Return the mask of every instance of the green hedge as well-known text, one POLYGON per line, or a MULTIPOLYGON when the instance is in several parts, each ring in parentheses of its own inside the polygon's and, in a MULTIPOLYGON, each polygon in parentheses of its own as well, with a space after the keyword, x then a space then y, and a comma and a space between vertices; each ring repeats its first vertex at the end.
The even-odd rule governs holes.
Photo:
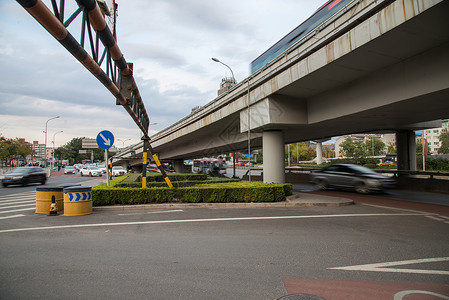
POLYGON ((285 200, 285 197, 292 194, 292 188, 291 184, 265 184, 258 182, 249 183, 245 182, 236 183, 233 182, 229 183, 222 183, 199 185, 193 187, 169 188, 164 187, 146 188, 127 188, 107 187, 101 186, 93 188, 93 206, 118 205, 126 205, 156 203, 178 202, 197 203, 202 203, 255 202, 273 202, 285 200))
MULTIPOLYGON (((202 181, 207 180, 208 176, 205 174, 182 173, 167 173, 167 175, 171 181, 202 181)), ((163 178, 162 174, 158 173, 147 173, 147 182, 165 182, 164 178, 163 178)), ((136 176, 136 181, 141 181, 141 174, 138 174, 137 178, 136 176)))

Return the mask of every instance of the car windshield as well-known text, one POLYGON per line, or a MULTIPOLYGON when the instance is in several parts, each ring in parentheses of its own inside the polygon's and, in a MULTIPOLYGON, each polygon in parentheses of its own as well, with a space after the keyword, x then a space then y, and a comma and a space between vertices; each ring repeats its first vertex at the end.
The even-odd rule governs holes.
POLYGON ((99 168, 97 167, 90 167, 91 170, 99 170, 99 168))
POLYGON ((124 170, 124 168, 120 166, 115 166, 117 167, 113 167, 113 170, 124 170))
POLYGON ((66 166, 66 169, 74 169, 74 167, 72 166, 66 166))
POLYGON ((357 174, 377 174, 376 172, 368 168, 362 166, 356 165, 354 165, 349 168, 353 169, 357 174))
POLYGON ((19 167, 15 169, 10 173, 17 174, 26 174, 30 172, 31 170, 31 168, 23 167, 19 167))

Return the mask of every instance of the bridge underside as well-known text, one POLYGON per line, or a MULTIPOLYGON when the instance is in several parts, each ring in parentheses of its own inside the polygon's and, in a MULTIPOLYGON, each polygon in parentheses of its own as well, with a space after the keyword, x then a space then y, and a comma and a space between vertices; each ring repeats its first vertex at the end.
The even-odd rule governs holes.
MULTIPOLYGON (((449 13, 449 1, 442 1, 411 19, 371 40, 361 35, 358 40, 370 40, 355 47, 353 35, 365 34, 369 36, 373 26, 382 26, 371 20, 364 21, 354 30, 345 34, 305 59, 278 71, 276 75, 251 91, 250 125, 251 131, 251 149, 261 148, 263 132, 271 130, 282 130, 285 143, 320 139, 347 134, 365 132, 390 132, 431 128, 438 124, 435 120, 449 118, 449 24, 447 20, 449 13), (327 60, 325 64, 313 71, 309 71, 318 60, 327 60), (273 90, 273 86, 276 90, 272 93, 265 93, 267 89, 273 90)), ((183 159, 206 156, 236 151, 246 152, 248 148, 248 112, 245 106, 232 110, 230 105, 223 116, 203 124, 187 134, 175 136, 161 143, 156 141, 153 146, 162 159, 183 159)))

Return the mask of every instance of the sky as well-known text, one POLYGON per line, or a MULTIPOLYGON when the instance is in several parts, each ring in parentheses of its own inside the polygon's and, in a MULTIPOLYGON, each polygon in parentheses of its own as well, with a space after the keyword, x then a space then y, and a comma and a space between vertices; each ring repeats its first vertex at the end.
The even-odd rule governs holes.
MULTIPOLYGON (((283 0, 279 2, 266 0, 227 1, 205 0, 117 0, 118 6, 117 29, 117 42, 127 62, 134 62, 134 77, 150 119, 150 136, 190 114, 193 107, 204 105, 215 98, 222 78, 231 76, 229 69, 211 60, 213 56, 231 67, 238 82, 249 76, 249 66, 252 61, 310 16, 326 1, 322 0, 283 0)), ((140 131, 124 108, 115 104, 115 99, 103 85, 68 52, 32 17, 14 0, 0 0, 0 106, 0 135, 9 138, 24 138, 30 142, 34 141, 45 142, 45 126, 48 119, 61 116, 48 122, 47 146, 51 146, 53 139, 56 147, 60 146, 77 137, 95 138, 101 130, 109 130, 114 134, 116 146, 120 148, 140 141, 140 131)), ((79 20, 67 28, 79 41, 79 20)), ((75 1, 67 0, 66 15, 74 11, 75 1)), ((45 4, 51 9, 51 1, 44 0, 45 4)))

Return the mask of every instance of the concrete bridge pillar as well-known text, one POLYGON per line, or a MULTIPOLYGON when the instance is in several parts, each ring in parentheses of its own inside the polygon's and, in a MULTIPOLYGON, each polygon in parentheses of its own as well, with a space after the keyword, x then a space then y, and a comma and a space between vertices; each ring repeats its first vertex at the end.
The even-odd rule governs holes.
POLYGON ((173 167, 176 173, 184 173, 184 160, 181 160, 177 159, 173 161, 173 167))
POLYGON ((285 183, 285 164, 284 162, 285 158, 284 141, 283 132, 280 130, 276 130, 272 131, 263 131, 263 179, 264 183, 285 183))
POLYGON ((316 143, 316 153, 317 163, 318 165, 322 164, 322 142, 318 141, 316 143))
POLYGON ((397 149, 397 166, 398 170, 410 170, 415 171, 417 170, 416 157, 416 143, 415 132, 410 130, 405 131, 399 131, 396 133, 397 149))

